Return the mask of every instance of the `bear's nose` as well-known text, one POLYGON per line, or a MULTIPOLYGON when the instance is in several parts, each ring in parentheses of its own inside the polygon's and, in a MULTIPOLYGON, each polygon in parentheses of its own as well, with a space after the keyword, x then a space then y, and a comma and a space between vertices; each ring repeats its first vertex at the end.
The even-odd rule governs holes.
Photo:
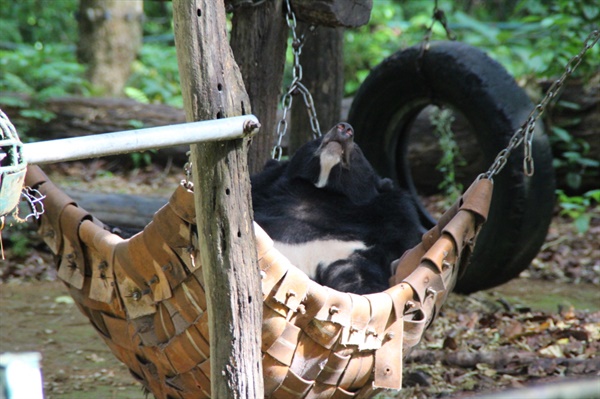
POLYGON ((339 123, 336 127, 339 133, 342 138, 348 139, 353 137, 353 129, 351 125, 347 123, 339 123))

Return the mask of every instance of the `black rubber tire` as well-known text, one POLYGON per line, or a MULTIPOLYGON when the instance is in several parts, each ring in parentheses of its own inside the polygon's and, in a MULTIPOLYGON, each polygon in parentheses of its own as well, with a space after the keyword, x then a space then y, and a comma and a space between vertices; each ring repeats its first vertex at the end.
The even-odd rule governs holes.
MULTIPOLYGON (((356 140, 371 163, 384 176, 391 177, 411 192, 419 205, 421 220, 425 228, 431 227, 434 222, 421 203, 406 160, 411 123, 423 108, 431 104, 450 107, 462 113, 470 123, 483 153, 487 170, 501 149, 505 148, 510 138, 527 117, 534 106, 525 93, 501 65, 476 48, 457 42, 434 42, 417 65, 421 46, 416 46, 397 52, 373 69, 356 94, 348 118, 355 130, 356 140)), ((530 178, 523 174, 523 152, 521 147, 512 153, 504 169, 494 180, 494 191, 489 217, 480 234, 469 266, 454 290, 461 293, 469 293, 499 285, 515 277, 528 266, 543 244, 553 212, 555 184, 551 150, 542 127, 539 123, 533 141, 533 155, 535 163, 535 174, 530 178)))

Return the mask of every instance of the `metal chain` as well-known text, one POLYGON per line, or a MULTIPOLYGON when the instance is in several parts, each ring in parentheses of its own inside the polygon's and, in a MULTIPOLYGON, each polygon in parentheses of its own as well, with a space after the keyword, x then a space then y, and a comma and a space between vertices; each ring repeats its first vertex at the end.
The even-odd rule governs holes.
POLYGON ((292 49, 293 57, 292 82, 283 96, 281 102, 283 111, 282 117, 277 126, 277 141, 272 151, 272 159, 280 160, 283 152, 282 145, 282 140, 287 131, 288 126, 287 119, 287 114, 291 108, 293 100, 293 95, 301 94, 309 116, 311 128, 314 138, 321 136, 320 126, 318 120, 316 110, 312 96, 307 87, 301 83, 303 75, 302 67, 300 63, 300 57, 304 43, 304 34, 299 38, 296 31, 297 23, 296 17, 291 7, 289 0, 285 0, 286 8, 286 21, 292 35, 292 49))
POLYGON ((192 171, 192 170, 191 150, 190 150, 186 152, 187 160, 188 160, 185 164, 184 166, 185 178, 182 182, 182 183, 185 188, 189 190, 193 190, 192 171))
POLYGON ((530 113, 526 120, 510 139, 507 147, 498 153, 495 160, 487 172, 481 176, 490 179, 501 171, 506 164, 508 157, 514 148, 518 147, 524 140, 524 152, 523 169, 526 176, 532 176, 534 173, 534 163, 532 155, 532 144, 536 123, 537 121, 545 111, 550 101, 554 99, 560 91, 564 82, 575 70, 580 64, 585 53, 595 45, 600 38, 600 30, 594 30, 588 36, 584 42, 582 50, 568 61, 565 67, 563 74, 550 87, 541 101, 530 113))
POLYGON ((430 25, 427 29, 422 42, 421 51, 421 55, 427 50, 428 50, 435 23, 438 22, 442 25, 446 33, 447 38, 452 41, 456 40, 456 36, 451 30, 448 25, 447 19, 445 14, 443 10, 438 7, 438 0, 435 0, 434 8, 432 15, 432 21, 430 25))
POLYGON ((438 7, 438 0, 435 0, 431 23, 426 30, 425 34, 421 43, 420 51, 416 61, 416 67, 419 72, 421 71, 425 52, 429 50, 431 37, 433 32, 433 28, 436 22, 440 22, 444 29, 446 33, 447 39, 452 41, 456 40, 456 36, 450 29, 448 25, 446 16, 443 10, 438 7))

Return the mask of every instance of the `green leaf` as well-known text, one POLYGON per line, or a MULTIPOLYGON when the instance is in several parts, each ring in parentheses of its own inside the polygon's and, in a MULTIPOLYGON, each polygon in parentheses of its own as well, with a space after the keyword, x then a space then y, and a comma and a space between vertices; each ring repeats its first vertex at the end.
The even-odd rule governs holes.
POLYGON ((591 4, 586 4, 584 3, 582 7, 583 14, 586 19, 592 21, 597 19, 600 15, 600 9, 597 5, 591 4))
POLYGON ((68 295, 63 295, 65 296, 59 296, 54 299, 55 303, 64 304, 74 304, 74 301, 72 297, 68 295))
MULTIPOLYGON (((585 206, 584 205, 580 203, 570 202, 564 202, 560 204, 560 207, 565 211, 580 211, 585 210, 585 206)), ((580 197, 570 197, 569 196, 568 201, 573 201, 576 199, 582 200, 582 198, 580 197)))
POLYGON ((589 230, 590 226, 590 219, 591 219, 590 215, 586 214, 581 215, 575 219, 574 223, 578 232, 578 233, 583 234, 587 232, 589 230))
POLYGON ((37 119, 43 122, 48 122, 53 119, 57 115, 52 112, 46 110, 40 109, 25 109, 20 111, 20 114, 24 117, 28 118, 37 119))
POLYGON ((575 110, 581 110, 581 106, 580 104, 564 100, 561 100, 557 102, 557 105, 559 105, 565 108, 575 110))
POLYGON ((144 122, 140 120, 135 120, 133 119, 128 121, 128 125, 136 129, 140 129, 144 128, 144 122))
POLYGON ((583 193, 584 197, 590 198, 599 203, 600 203, 600 189, 596 189, 586 192, 584 195, 583 193))
POLYGON ((582 176, 576 173, 570 172, 571 173, 567 173, 566 178, 567 185, 571 188, 575 189, 575 190, 580 188, 582 180, 582 176))
POLYGON ((148 104, 149 100, 145 93, 138 89, 133 87, 127 87, 123 90, 128 97, 141 103, 148 104))
POLYGON ((600 167, 600 161, 597 161, 593 159, 587 158, 581 158, 577 160, 577 163, 583 166, 594 168, 600 167))
POLYGON ((3 78, 0 78, 0 91, 6 91, 15 92, 25 94, 33 94, 36 90, 28 84, 25 80, 13 73, 7 71, 3 73, 3 78))
POLYGON ((551 17, 547 17, 542 20, 540 24, 541 27, 544 28, 548 28, 555 24, 556 19, 557 18, 553 16, 551 17))
POLYGON ((562 141, 567 143, 572 141, 572 137, 569 132, 565 129, 561 127, 557 126, 552 126, 551 130, 554 135, 558 136, 558 138, 562 141))
POLYGON ((0 104, 12 107, 24 108, 29 106, 29 102, 21 98, 15 97, 14 96, 0 95, 0 104))

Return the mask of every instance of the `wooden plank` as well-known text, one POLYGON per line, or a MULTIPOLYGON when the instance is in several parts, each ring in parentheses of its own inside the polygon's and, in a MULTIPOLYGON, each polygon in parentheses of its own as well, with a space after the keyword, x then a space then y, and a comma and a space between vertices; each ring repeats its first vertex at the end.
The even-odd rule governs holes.
MULTIPOLYGON (((211 396, 218 398, 263 398, 260 343, 262 315, 259 274, 252 221, 250 187, 247 165, 248 138, 234 141, 191 145, 193 176, 201 261, 205 283, 209 320, 211 355, 211 396)), ((225 10, 223 0, 174 0, 173 7, 175 36, 184 104, 188 121, 221 118, 250 113, 250 104, 239 70, 234 60, 227 36, 225 10)))
MULTIPOLYGON (((373 4, 373 0, 291 0, 292 7, 296 13, 298 19, 313 25, 332 27, 356 27, 364 25, 369 21, 371 11, 373 4)), ((234 10, 243 9, 245 12, 253 7, 258 7, 264 4, 274 2, 267 0, 225 0, 229 10, 234 10)))
POLYGON ((373 5, 373 0, 291 0, 292 7, 295 12, 298 19, 313 25, 320 25, 330 27, 356 27, 364 25, 368 23, 373 5))

